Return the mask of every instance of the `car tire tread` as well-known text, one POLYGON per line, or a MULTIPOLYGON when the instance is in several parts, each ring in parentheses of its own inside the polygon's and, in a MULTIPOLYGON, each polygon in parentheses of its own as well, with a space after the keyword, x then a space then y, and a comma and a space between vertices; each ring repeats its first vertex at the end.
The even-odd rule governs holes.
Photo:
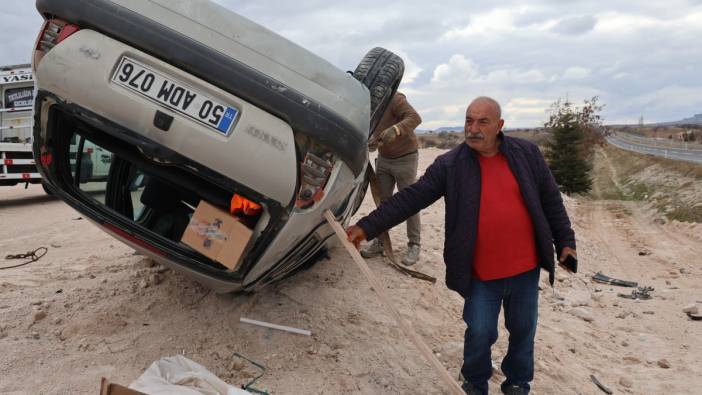
POLYGON ((368 52, 356 68, 352 75, 369 89, 370 97, 370 107, 371 113, 369 134, 376 127, 383 115, 385 110, 401 81, 404 71, 404 62, 400 57, 388 50, 380 47, 375 47, 368 52))

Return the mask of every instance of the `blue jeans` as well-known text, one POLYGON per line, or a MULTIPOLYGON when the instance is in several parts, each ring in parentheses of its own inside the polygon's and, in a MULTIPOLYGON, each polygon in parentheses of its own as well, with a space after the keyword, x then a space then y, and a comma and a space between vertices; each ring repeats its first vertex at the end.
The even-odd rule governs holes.
POLYGON ((498 338, 498 318, 501 306, 504 306, 505 325, 509 333, 509 344, 507 353, 500 366, 507 379, 502 384, 502 388, 511 385, 517 385, 529 391, 529 382, 533 380, 533 361, 534 339, 537 325, 539 268, 509 278, 487 281, 483 281, 473 278, 467 299, 464 306, 463 318, 468 327, 465 334, 464 363, 461 371, 465 379, 484 394, 488 394, 488 381, 492 374, 491 347, 498 338))

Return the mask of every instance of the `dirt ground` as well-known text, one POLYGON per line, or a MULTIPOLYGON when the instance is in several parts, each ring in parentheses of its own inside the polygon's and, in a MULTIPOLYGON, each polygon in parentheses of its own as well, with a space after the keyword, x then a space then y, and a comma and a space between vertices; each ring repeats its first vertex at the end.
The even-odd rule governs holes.
MULTIPOLYGON (((0 394, 98 394, 100 376, 126 385, 134 380, 156 359, 181 353, 207 367, 225 381, 237 385, 249 382, 258 370, 233 354, 238 353, 266 366, 267 370, 255 387, 277 394, 337 394, 350 393, 437 394, 448 393, 434 371, 393 322, 343 249, 331 250, 330 258, 291 279, 252 295, 216 295, 179 274, 156 265, 93 226, 65 204, 44 195, 41 186, 0 188, 0 267, 15 263, 1 258, 43 246, 49 248, 45 258, 20 268, 0 270, 0 394), (311 338, 238 323, 240 316, 311 330, 311 338)), ((572 276, 559 272, 554 290, 543 274, 536 345, 536 369, 532 394, 601 394, 590 378, 592 374, 615 393, 648 394, 693 394, 702 389, 702 322, 689 320, 681 311, 684 306, 697 302, 702 308, 702 227, 675 222, 662 224, 657 215, 637 202, 566 199, 577 237, 581 272, 572 276), (632 289, 593 283, 590 278, 596 271, 656 288, 649 301, 619 298, 617 293, 631 293, 632 289)), ((423 251, 417 268, 440 279, 434 286, 399 274, 378 258, 368 261, 403 314, 436 353, 454 377, 458 376, 463 346, 462 298, 445 288, 442 256, 444 203, 440 201, 422 212, 423 251)), ((506 351, 507 334, 503 327, 492 355, 497 365, 506 351)), ((397 251, 404 253, 404 226, 390 232, 397 251)), ((442 150, 420 150, 420 168, 425 168, 442 150)), ((491 392, 498 393, 502 375, 497 371, 491 382, 491 392)), ((368 196, 358 215, 368 213, 372 204, 368 196)))

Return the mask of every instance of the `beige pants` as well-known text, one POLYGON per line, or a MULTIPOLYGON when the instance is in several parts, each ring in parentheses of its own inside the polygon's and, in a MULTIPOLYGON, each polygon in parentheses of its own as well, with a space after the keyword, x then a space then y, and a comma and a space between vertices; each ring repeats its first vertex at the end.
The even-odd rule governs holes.
MULTIPOLYGON (((376 174, 379 182, 380 196, 381 202, 391 197, 396 185, 399 191, 411 185, 416 181, 418 164, 418 153, 416 152, 396 159, 385 158, 379 155, 376 161, 376 174)), ((407 236, 410 244, 415 244, 420 245, 421 240, 420 238, 421 226, 419 213, 406 220, 407 228, 407 236)))

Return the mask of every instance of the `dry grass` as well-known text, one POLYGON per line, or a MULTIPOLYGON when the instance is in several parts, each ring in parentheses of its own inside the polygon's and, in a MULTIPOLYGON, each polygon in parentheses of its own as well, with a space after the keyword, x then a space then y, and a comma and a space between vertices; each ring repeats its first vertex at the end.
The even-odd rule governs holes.
POLYGON ((684 222, 702 222, 702 166, 678 161, 625 151, 611 146, 606 146, 596 150, 594 168, 594 187, 591 196, 597 199, 620 200, 631 200, 647 202, 671 220, 676 220, 684 222))

